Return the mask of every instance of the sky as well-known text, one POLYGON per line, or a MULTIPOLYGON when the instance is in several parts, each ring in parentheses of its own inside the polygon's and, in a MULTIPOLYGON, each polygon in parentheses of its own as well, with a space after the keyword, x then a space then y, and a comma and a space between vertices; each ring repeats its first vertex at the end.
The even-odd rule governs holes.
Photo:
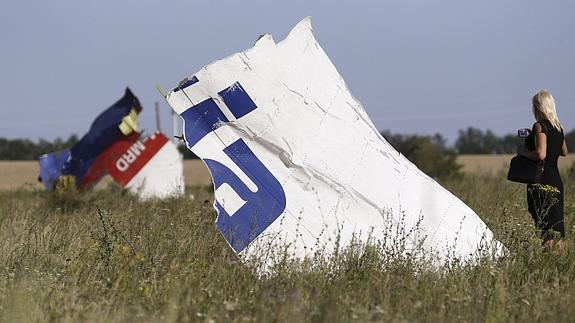
POLYGON ((141 126, 149 132, 155 130, 154 104, 159 101, 163 129, 171 135, 170 109, 155 88, 157 83, 168 89, 209 63, 251 47, 259 34, 270 33, 278 43, 300 19, 312 15, 315 36, 378 128, 396 133, 441 134, 453 143, 460 130, 471 126, 503 135, 532 125, 531 97, 538 89, 547 88, 556 98, 558 114, 567 132, 575 127, 575 1, 495 0, 474 1, 446 0, 262 1, 241 1, 63 0, 0 0, 0 137, 13 138, 47 139, 85 133, 94 117, 121 97, 126 86, 130 87, 142 102, 141 126))

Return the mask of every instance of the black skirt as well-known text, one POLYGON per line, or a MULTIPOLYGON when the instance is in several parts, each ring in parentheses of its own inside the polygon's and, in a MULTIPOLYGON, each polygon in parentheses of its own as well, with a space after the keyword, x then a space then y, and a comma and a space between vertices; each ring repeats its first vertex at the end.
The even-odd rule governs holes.
POLYGON ((544 194, 538 194, 532 191, 534 185, 527 185, 527 193, 528 209, 536 225, 542 232, 544 240, 552 239, 552 235, 550 231, 557 231, 564 239, 565 235, 564 214, 564 195, 563 184, 559 172, 557 168, 546 168, 541 180, 542 184, 550 185, 559 189, 560 193, 557 197, 557 201, 547 210, 548 206, 551 202, 548 196, 544 194))

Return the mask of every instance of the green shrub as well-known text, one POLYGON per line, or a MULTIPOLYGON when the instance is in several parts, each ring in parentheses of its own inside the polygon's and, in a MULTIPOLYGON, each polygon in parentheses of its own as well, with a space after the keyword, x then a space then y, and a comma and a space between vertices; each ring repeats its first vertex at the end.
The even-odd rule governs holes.
POLYGON ((454 150, 447 148, 444 138, 438 134, 432 136, 404 135, 392 134, 388 132, 381 132, 385 139, 397 150, 412 162, 426 174, 438 180, 442 181, 451 178, 458 178, 462 176, 460 169, 462 167, 456 161, 457 155, 454 150))

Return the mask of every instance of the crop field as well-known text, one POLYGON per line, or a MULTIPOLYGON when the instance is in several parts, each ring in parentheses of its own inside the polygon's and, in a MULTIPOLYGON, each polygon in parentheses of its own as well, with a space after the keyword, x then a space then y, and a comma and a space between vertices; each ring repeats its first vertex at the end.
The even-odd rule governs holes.
MULTIPOLYGON (((462 166, 462 171, 467 174, 493 174, 491 175, 502 174, 503 177, 508 169, 510 161, 514 155, 508 154, 503 154, 501 155, 459 155, 457 158, 457 163, 462 166)), ((571 154, 566 157, 559 158, 558 165, 559 168, 564 171, 570 170, 575 162, 575 154, 571 154)))
MULTIPOLYGON (((38 161, 4 161, 0 160, 0 190, 12 190, 24 188, 35 189, 40 189, 44 186, 38 180, 39 170, 38 161)), ((212 184, 210 175, 207 169, 201 160, 184 160, 184 176, 187 186, 207 186, 212 184)), ((105 176, 102 180, 96 187, 96 189, 103 189, 110 185, 113 181, 109 176, 105 176)))
MULTIPOLYGON (((38 161, 0 161, 0 190, 10 190, 19 189, 25 187, 35 189, 39 189, 43 186, 37 181, 38 173, 38 161)), ((500 175, 507 170, 512 155, 459 155, 456 162, 461 166, 462 171, 466 174, 500 175)), ((201 160, 184 160, 184 177, 187 186, 207 186, 211 185, 211 176, 201 160)), ((565 158, 560 158, 559 163, 559 167, 563 170, 568 170, 575 163, 575 154, 572 154, 565 158)), ((98 185, 96 189, 106 188, 112 181, 110 177, 105 177, 98 185)))
POLYGON ((189 321, 212 322, 350 322, 389 321, 398 322, 572 322, 575 314, 575 246, 573 242, 574 180, 568 172, 564 172, 568 253, 562 256, 542 249, 526 209, 525 186, 506 181, 501 174, 466 174, 464 178, 441 183, 476 211, 508 249, 508 256, 497 260, 485 259, 474 265, 464 265, 454 259, 443 267, 436 268, 403 256, 390 255, 373 246, 359 246, 300 262, 276 259, 276 265, 263 274, 257 260, 242 262, 235 255, 215 227, 215 212, 212 207, 213 197, 210 186, 188 186, 185 198, 141 202, 113 184, 82 194, 71 192, 65 194, 49 193, 30 186, 0 190, 0 321, 5 322, 170 322, 189 321))

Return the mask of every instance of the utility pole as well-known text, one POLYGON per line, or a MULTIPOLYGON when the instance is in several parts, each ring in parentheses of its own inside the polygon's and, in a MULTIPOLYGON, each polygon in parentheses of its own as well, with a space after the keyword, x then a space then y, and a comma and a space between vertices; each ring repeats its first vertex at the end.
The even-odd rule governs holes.
POLYGON ((159 132, 161 132, 160 112, 159 109, 159 104, 156 100, 155 104, 155 108, 156 124, 156 130, 159 132))

